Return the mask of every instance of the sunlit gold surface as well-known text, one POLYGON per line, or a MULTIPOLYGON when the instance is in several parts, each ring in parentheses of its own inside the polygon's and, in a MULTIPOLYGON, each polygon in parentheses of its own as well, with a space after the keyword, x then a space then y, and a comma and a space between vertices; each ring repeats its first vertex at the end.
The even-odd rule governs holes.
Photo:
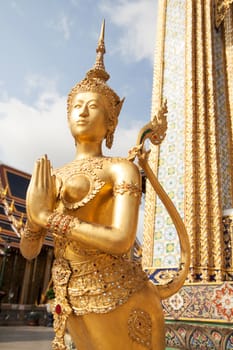
POLYGON ((217 129, 217 119, 215 104, 213 54, 212 50, 213 36, 213 6, 211 2, 194 1, 187 1, 187 15, 191 20, 186 22, 186 118, 185 120, 186 124, 185 185, 186 201, 185 220, 188 231, 191 237, 191 267, 192 271, 191 280, 197 276, 201 275, 203 281, 208 281, 215 270, 215 277, 218 282, 222 279, 222 270, 223 266, 222 249, 221 199, 220 186, 217 129))
MULTIPOLYGON (((58 219, 60 214, 72 216, 72 223, 63 236, 56 228, 55 251, 56 258, 53 272, 54 286, 56 294, 55 304, 59 304, 62 310, 60 314, 54 313, 57 335, 53 345, 54 349, 63 349, 62 337, 65 331, 66 322, 78 349, 141 349, 143 338, 135 341, 130 314, 140 308, 151 322, 153 331, 150 335, 151 340, 146 342, 144 347, 151 349, 164 349, 164 331, 163 314, 156 289, 151 286, 141 268, 127 258, 127 253, 134 243, 140 199, 140 193, 141 181, 138 169, 133 163, 124 159, 106 158, 102 156, 101 145, 105 134, 106 126, 107 110, 103 107, 104 97, 96 93, 82 93, 78 95, 83 100, 79 108, 74 106, 68 121, 77 145, 77 153, 74 161, 55 171, 53 176, 50 175, 50 164, 46 157, 37 161, 28 192, 27 197, 27 208, 29 216, 29 224, 33 222, 33 229, 41 227, 46 228, 48 221, 54 209, 58 214, 52 220, 58 219), (79 124, 73 121, 80 121, 80 116, 85 109, 85 122, 79 124), (83 192, 79 191, 80 183, 85 184, 83 192), (85 186, 88 181, 90 186, 85 186), (78 112, 73 113, 76 108, 78 112), (109 293, 109 298, 105 297, 109 293)), ((26 233, 21 239, 21 250, 28 258, 33 257, 40 251, 40 239, 28 240, 26 233)), ((58 223, 53 223, 57 228, 58 223)))
MULTIPOLYGON (((76 145, 76 156, 73 161, 53 171, 46 155, 36 162, 27 194, 27 207, 28 227, 21 237, 21 252, 30 260, 40 252, 45 230, 54 234, 55 261, 52 272, 54 289, 56 296, 53 304, 55 337, 53 344, 53 350, 65 350, 64 335, 67 326, 78 350, 98 350, 130 349, 139 350, 146 349, 161 350, 165 349, 164 319, 160 299, 164 296, 158 288, 150 283, 140 264, 130 258, 130 252, 135 240, 141 192, 141 179, 138 167, 130 160, 118 158, 105 158, 102 153, 102 142, 106 138, 107 146, 111 146, 118 115, 123 101, 107 86, 106 81, 109 77, 105 70, 102 57, 104 52, 103 29, 97 51, 97 62, 82 81, 73 88, 68 98, 68 121, 70 130, 76 145)), ((158 123, 153 123, 153 129, 165 131, 162 123, 158 118, 158 123)), ((146 169, 146 158, 141 162, 146 169)), ((155 139, 156 135, 152 131, 151 136, 155 139)), ((159 140, 163 138, 161 133, 159 140)))

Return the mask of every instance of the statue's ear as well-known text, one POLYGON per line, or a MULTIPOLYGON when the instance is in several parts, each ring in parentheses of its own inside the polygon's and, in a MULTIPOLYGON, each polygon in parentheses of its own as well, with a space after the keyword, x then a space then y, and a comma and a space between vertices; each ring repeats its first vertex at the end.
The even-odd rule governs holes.
POLYGON ((111 149, 113 142, 113 135, 114 133, 108 130, 106 134, 105 140, 106 146, 107 148, 111 149))

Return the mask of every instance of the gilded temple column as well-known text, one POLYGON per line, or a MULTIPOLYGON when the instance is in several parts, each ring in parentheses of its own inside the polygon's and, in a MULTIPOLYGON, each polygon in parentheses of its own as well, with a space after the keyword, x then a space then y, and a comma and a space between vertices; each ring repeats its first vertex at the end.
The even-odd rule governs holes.
POLYGON ((185 224, 190 237, 191 259, 190 269, 191 273, 190 280, 197 274, 196 262, 197 256, 196 250, 198 245, 198 236, 196 232, 196 224, 195 219, 197 210, 196 205, 196 194, 195 187, 196 177, 194 176, 195 172, 195 149, 196 151, 195 142, 196 144, 195 131, 196 125, 195 118, 196 108, 193 102, 195 98, 195 73, 192 67, 195 60, 195 48, 193 40, 193 26, 195 22, 195 16, 193 3, 191 1, 187 1, 186 6, 186 15, 189 20, 186 19, 186 59, 186 69, 185 73, 186 77, 185 84, 186 97, 185 100, 185 112, 188 117, 185 124, 185 135, 186 139, 185 150, 185 162, 186 166, 185 171, 185 177, 190 179, 186 183, 186 188, 185 199, 186 203, 185 208, 185 224))
POLYGON ((233 210, 231 209, 232 210, 227 210, 224 212, 223 221, 223 225, 224 245, 224 264, 225 280, 230 281, 232 281, 233 277, 233 210))
POLYGON ((233 277, 233 249, 232 251, 233 243, 232 225, 233 199, 233 166, 232 168, 233 160, 233 0, 216 0, 216 12, 215 23, 218 30, 221 34, 224 43, 223 54, 224 66, 222 70, 224 72, 225 80, 225 93, 226 125, 222 139, 226 138, 225 145, 225 152, 227 151, 228 156, 227 169, 226 173, 228 177, 227 178, 224 172, 223 179, 228 186, 224 186, 223 191, 224 199, 223 226, 224 248, 223 252, 225 279, 232 281, 233 277), (228 191, 226 193, 226 187, 228 191), (230 199, 229 197, 228 193, 230 194, 230 199))
MULTIPOLYGON (((233 164, 233 5, 231 0, 228 5, 229 5, 226 9, 224 20, 221 26, 224 28, 219 28, 219 30, 223 30, 223 32, 225 43, 225 51, 226 71, 227 85, 226 94, 227 106, 227 110, 229 117, 228 123, 229 137, 229 152, 231 159, 231 164, 233 164)), ((231 195, 233 198, 233 167, 231 167, 231 195)), ((233 208, 233 202, 232 205, 233 208)))
POLYGON ((214 278, 221 281, 222 261, 222 238, 221 215, 221 198, 219 180, 219 169, 217 127, 217 118, 215 102, 214 65, 212 50, 213 41, 212 34, 214 29, 213 18, 213 5, 211 0, 199 1, 187 1, 187 18, 192 18, 192 25, 187 19, 186 36, 186 53, 187 57, 186 74, 186 136, 185 143, 186 147, 185 160, 186 169, 185 174, 185 220, 188 232, 190 232, 190 236, 192 249, 192 266, 194 280, 200 277, 204 281, 214 278))
MULTIPOLYGON (((222 220, 223 211, 233 207, 233 136, 233 85, 233 16, 232 11, 233 1, 207 0, 168 0, 159 2, 157 52, 154 70, 154 81, 152 99, 152 114, 154 103, 157 106, 163 99, 167 99, 168 105, 168 127, 167 136, 159 150, 152 149, 151 158, 154 162, 154 167, 159 179, 183 217, 189 234, 191 247, 191 267, 189 280, 206 282, 211 281, 220 282, 224 280, 225 273, 224 240, 222 220)), ((152 266, 151 269, 173 267, 179 253, 178 244, 175 240, 175 234, 169 219, 158 200, 153 199, 148 186, 146 198, 146 209, 150 207, 151 215, 146 212, 145 219, 146 223, 144 233, 146 244, 143 248, 143 253, 150 258, 144 258, 144 266, 152 266), (152 201, 155 209, 151 211, 152 201)))

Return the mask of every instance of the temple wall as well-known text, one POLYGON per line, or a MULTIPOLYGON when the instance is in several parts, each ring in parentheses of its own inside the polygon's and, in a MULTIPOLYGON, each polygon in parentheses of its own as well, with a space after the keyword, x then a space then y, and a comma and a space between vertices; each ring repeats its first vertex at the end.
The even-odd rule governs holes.
MULTIPOLYGON (((227 244, 223 235, 223 217, 226 209, 232 208, 233 188, 233 145, 232 131, 233 127, 232 116, 232 73, 233 61, 230 54, 233 46, 232 21, 232 9, 228 6, 224 17, 220 11, 223 23, 216 27, 216 5, 222 5, 222 1, 208 0, 202 1, 185 0, 159 1, 159 9, 152 98, 152 116, 157 113, 163 101, 167 99, 168 113, 168 128, 166 138, 159 147, 152 147, 150 163, 159 180, 178 210, 185 223, 190 240, 191 252, 190 282, 201 281, 224 281, 226 276, 226 258, 227 244)), ((155 269, 172 269, 178 266, 180 249, 177 234, 171 219, 147 182, 143 252, 143 266, 154 273, 155 269)))
MULTIPOLYGON (((158 37, 157 42, 164 41, 165 46, 156 49, 161 51, 157 54, 155 64, 155 70, 158 69, 159 61, 163 55, 164 66, 162 75, 159 76, 158 72, 155 72, 154 83, 153 99, 152 104, 157 97, 160 87, 163 100, 167 98, 168 112, 168 125, 167 136, 161 145, 159 150, 158 177, 159 180, 174 203, 182 217, 184 216, 184 106, 185 92, 184 88, 185 68, 185 9, 183 0, 166 1, 166 28, 165 32, 158 31, 158 37), (157 86, 160 78, 161 85, 157 86)), ((154 246, 153 255, 152 266, 157 267, 175 267, 179 262, 179 246, 176 231, 172 222, 159 199, 156 204, 156 216, 153 241, 154 246)), ((165 2, 160 3, 160 14, 164 11, 165 2)), ((152 109, 152 114, 157 111, 152 109)))

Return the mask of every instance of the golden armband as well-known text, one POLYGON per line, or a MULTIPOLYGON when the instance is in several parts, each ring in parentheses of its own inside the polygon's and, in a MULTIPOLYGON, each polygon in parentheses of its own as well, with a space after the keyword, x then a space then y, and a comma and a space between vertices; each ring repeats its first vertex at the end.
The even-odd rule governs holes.
POLYGON ((126 183, 124 180, 123 182, 114 186, 113 191, 115 197, 116 194, 120 194, 122 195, 126 193, 130 194, 128 195, 133 195, 136 197, 140 197, 142 192, 140 186, 136 183, 126 183))

